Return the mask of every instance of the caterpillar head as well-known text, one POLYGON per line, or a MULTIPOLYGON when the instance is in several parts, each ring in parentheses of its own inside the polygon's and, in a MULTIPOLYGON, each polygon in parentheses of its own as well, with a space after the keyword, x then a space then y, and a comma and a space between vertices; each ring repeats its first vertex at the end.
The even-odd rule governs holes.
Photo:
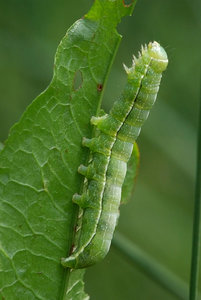
POLYGON ((148 44, 147 51, 150 56, 151 60, 151 65, 153 68, 155 72, 160 73, 164 71, 167 67, 168 63, 168 60, 167 55, 164 49, 160 44, 155 41, 153 42, 151 42, 148 44))
POLYGON ((125 70, 128 75, 128 78, 132 79, 136 70, 141 70, 140 72, 144 73, 143 72, 143 70, 146 65, 150 65, 156 73, 161 73, 167 68, 168 62, 167 54, 166 53, 162 46, 160 46, 160 44, 155 41, 149 43, 147 47, 147 45, 141 47, 141 52, 139 52, 139 55, 137 59, 134 55, 133 58, 133 63, 130 69, 127 66, 123 65, 125 70))

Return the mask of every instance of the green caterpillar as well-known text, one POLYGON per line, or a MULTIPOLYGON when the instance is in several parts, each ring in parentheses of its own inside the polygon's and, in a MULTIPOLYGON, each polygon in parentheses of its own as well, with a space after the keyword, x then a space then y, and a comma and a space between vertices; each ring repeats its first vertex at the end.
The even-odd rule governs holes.
POLYGON ((82 165, 78 168, 78 172, 85 176, 85 186, 87 185, 86 191, 81 195, 75 194, 73 197, 73 202, 78 204, 83 210, 83 214, 80 215, 81 223, 80 228, 77 229, 76 238, 77 246, 69 257, 62 259, 62 266, 72 268, 85 268, 103 259, 109 250, 114 231, 119 214, 119 207, 121 199, 121 194, 122 186, 127 170, 127 163, 132 153, 134 144, 140 132, 142 125, 147 118, 152 107, 156 99, 163 71, 166 69, 168 62, 167 55, 165 51, 157 42, 153 42, 144 47, 136 60, 134 56, 133 64, 131 68, 124 67, 128 76, 128 80, 120 99, 114 105, 109 114, 105 114, 99 117, 92 117, 91 122, 97 129, 95 137, 91 139, 83 138, 83 145, 91 149, 91 158, 88 167, 82 165))

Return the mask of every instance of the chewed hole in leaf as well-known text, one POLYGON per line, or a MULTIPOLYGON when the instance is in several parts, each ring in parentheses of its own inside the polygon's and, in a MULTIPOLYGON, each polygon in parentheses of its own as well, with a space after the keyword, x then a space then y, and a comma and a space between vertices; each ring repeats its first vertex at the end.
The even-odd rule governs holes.
POLYGON ((83 82, 83 78, 82 73, 79 69, 78 71, 76 71, 74 78, 73 84, 73 88, 75 91, 79 90, 82 86, 83 82))
POLYGON ((128 7, 132 5, 133 1, 134 0, 123 0, 123 5, 126 7, 128 7))

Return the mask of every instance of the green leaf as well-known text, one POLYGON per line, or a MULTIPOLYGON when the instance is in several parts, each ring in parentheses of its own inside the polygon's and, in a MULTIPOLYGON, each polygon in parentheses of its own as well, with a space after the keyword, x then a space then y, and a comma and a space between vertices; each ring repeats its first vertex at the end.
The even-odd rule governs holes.
POLYGON ((123 16, 131 14, 134 7, 134 1, 130 6, 126 6, 122 0, 96 0, 90 11, 84 18, 79 20, 70 28, 57 49, 55 60, 53 78, 48 88, 33 101, 20 120, 12 129, 3 149, 0 153, 0 283, 0 295, 7 300, 14 299, 49 299, 68 299, 70 287, 74 287, 70 296, 74 299, 85 299, 82 281, 83 271, 71 273, 60 265, 60 258, 68 255, 71 247, 73 236, 73 230, 77 214, 77 207, 72 202, 72 195, 81 189, 82 179, 77 172, 78 166, 87 160, 88 151, 81 147, 81 141, 83 136, 91 137, 90 117, 98 112, 107 77, 121 38, 116 29, 117 24, 123 16), (79 282, 76 288, 75 283, 79 282))
POLYGON ((76 270, 71 270, 70 276, 69 279, 68 286, 64 300, 72 300, 70 299, 79 300, 88 300, 89 298, 89 297, 84 291, 84 283, 82 279, 84 274, 84 271, 86 271, 82 269, 78 269, 76 270))
POLYGON ((126 203, 127 203, 131 196, 133 192, 136 179, 138 172, 139 165, 140 161, 140 154, 139 149, 137 143, 134 144, 132 155, 127 165, 127 171, 123 186, 122 187, 122 192, 121 203, 125 204, 126 203))

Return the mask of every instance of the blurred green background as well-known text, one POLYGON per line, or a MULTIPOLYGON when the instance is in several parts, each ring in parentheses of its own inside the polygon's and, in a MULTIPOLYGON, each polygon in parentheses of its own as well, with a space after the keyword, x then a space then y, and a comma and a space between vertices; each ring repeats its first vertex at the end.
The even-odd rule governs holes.
MULTIPOLYGON (((201 2, 197 0, 139 0, 132 17, 124 18, 117 30, 123 35, 121 44, 109 78, 103 104, 104 108, 108 110, 115 99, 119 94, 126 80, 126 75, 122 68, 122 61, 130 66, 132 54, 137 54, 141 44, 155 40, 161 43, 168 53, 169 59, 169 67, 164 75, 157 102, 148 120, 144 126, 138 141, 141 154, 140 170, 134 195, 128 204, 121 207, 121 216, 117 230, 151 257, 187 283, 189 282, 195 176, 196 154, 196 136, 199 104, 201 36, 201 2)), ((46 88, 52 77, 53 59, 58 44, 69 26, 88 11, 93 1, 89 0, 76 0, 72 1, 62 0, 18 0, 0 0, 0 93, 1 97, 0 106, 0 140, 4 141, 8 134, 9 128, 18 120, 29 103, 42 91, 46 88)), ((100 300, 133 300, 170 300, 179 299, 147 274, 139 266, 132 262, 113 245, 110 253, 102 263, 88 269, 85 275, 87 292, 91 295, 91 299, 100 300)))

